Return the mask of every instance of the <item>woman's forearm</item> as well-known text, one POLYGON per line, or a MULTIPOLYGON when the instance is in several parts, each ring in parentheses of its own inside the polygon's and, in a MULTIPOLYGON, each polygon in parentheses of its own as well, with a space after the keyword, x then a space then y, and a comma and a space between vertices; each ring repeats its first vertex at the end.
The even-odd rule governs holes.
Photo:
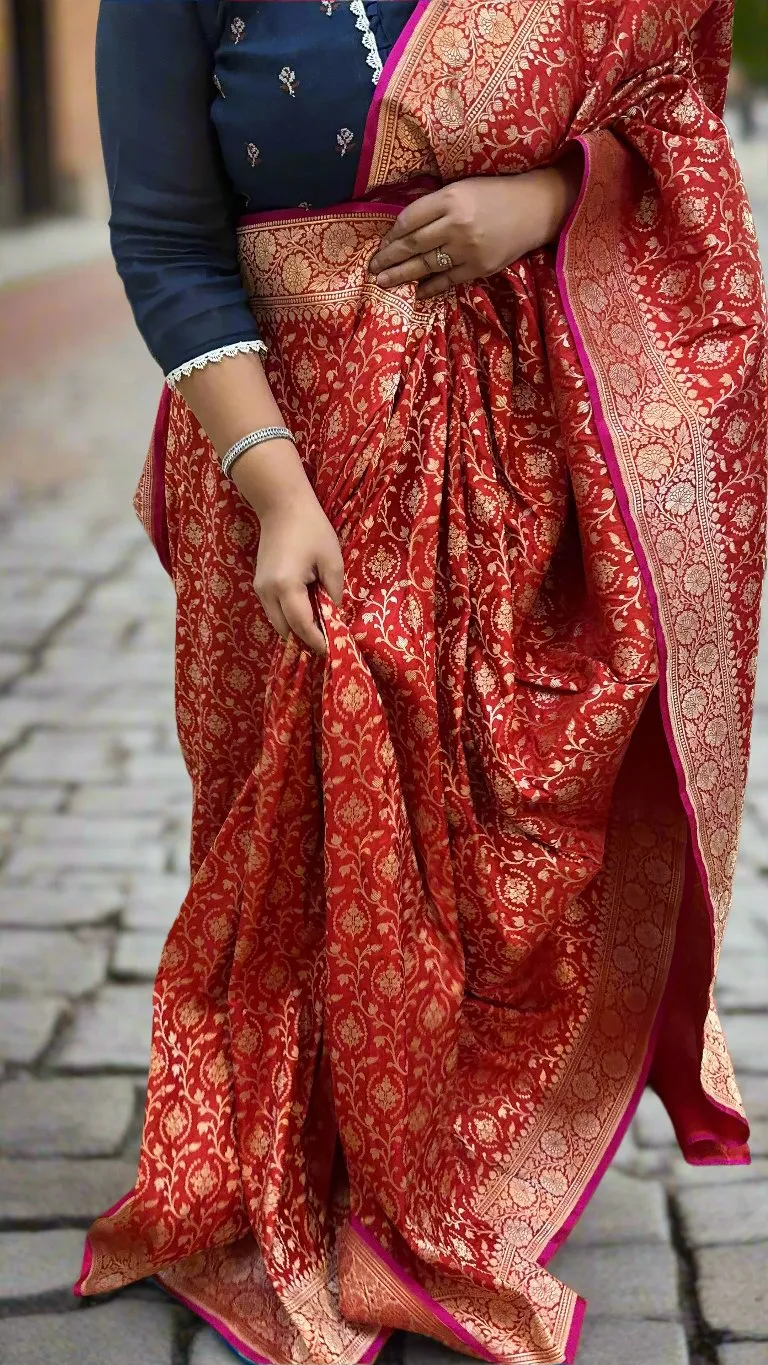
MULTIPOLYGON (((260 359, 255 353, 244 353, 195 371, 179 383, 178 389, 208 436, 220 457, 239 439, 261 428, 287 425, 271 390, 260 359)), ((261 518, 277 506, 283 507, 308 490, 309 482, 296 448, 290 441, 282 439, 263 443, 239 458, 233 467, 232 476, 240 491, 261 518)))

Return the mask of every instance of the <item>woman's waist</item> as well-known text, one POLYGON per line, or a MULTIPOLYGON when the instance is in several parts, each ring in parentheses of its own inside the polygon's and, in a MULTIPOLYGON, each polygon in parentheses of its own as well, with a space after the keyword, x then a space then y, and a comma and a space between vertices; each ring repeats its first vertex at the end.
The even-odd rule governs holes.
MULTIPOLYGON (((253 214, 238 221, 239 254, 244 284, 253 302, 264 308, 324 296, 338 301, 376 287, 367 267, 387 231, 404 206, 436 188, 435 180, 426 178, 403 185, 382 188, 367 197, 320 208, 305 207, 253 214)), ((391 292, 412 295, 413 290, 391 292)))

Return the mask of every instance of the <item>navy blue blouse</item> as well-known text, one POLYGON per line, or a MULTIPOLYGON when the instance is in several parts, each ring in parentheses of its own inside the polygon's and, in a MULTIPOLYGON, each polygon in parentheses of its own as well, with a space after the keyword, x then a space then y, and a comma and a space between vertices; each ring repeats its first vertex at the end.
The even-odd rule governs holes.
POLYGON ((415 7, 415 0, 230 0, 101 0, 97 42, 97 81, 103 146, 111 203, 112 250, 141 334, 166 374, 189 372, 189 362, 239 343, 258 343, 259 335, 241 284, 234 222, 240 214, 305 206, 320 207, 352 198, 366 120, 380 71, 415 7))

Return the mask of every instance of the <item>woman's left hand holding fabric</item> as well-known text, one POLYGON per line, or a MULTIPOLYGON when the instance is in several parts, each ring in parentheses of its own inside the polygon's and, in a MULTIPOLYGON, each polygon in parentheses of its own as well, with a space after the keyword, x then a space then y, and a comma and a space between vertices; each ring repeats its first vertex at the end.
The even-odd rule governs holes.
POLYGON ((411 203, 401 212, 368 266, 380 286, 388 288, 417 281, 417 297, 428 298, 448 291, 456 285, 485 278, 555 239, 564 224, 578 195, 582 171, 582 152, 577 146, 555 166, 513 176, 492 176, 459 180, 411 203), (451 259, 449 269, 441 258, 442 252, 451 259))

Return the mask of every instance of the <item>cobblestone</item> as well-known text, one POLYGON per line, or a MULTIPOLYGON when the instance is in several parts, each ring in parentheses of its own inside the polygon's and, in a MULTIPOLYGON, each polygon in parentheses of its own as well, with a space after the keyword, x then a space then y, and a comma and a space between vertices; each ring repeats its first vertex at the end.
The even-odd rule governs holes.
POLYGON ((35 1063, 47 1047, 65 1007, 66 1001, 54 999, 20 999, 0 999, 0 1059, 13 1064, 30 1066, 35 1063))
POLYGON ((0 1215, 5 1223, 50 1223, 56 1221, 90 1221, 109 1208, 135 1185, 136 1166, 126 1161, 61 1159, 25 1160, 0 1159, 0 1215))
POLYGON ((585 1365, 689 1365, 689 1355, 685 1334, 681 1325, 649 1321, 641 1323, 627 1322, 590 1322, 588 1317, 583 1333, 582 1348, 585 1365))
POLYGON ((664 1246, 641 1245, 581 1248, 567 1244, 550 1263, 552 1271, 589 1301, 593 1318, 640 1319, 674 1319, 679 1315, 677 1261, 672 1249, 664 1246))
MULTIPOLYGON (((219 1336, 210 1329, 205 1329, 194 1338, 190 1358, 190 1365, 232 1365, 233 1353, 224 1344, 219 1336)), ((418 1365, 427 1365, 426 1358, 418 1365)))
POLYGON ((154 980, 165 940, 165 934, 152 932, 131 932, 119 935, 112 966, 113 975, 120 978, 148 980, 154 980))
POLYGON ((626 1244, 666 1244, 671 1238, 664 1190, 661 1183, 641 1180, 615 1171, 608 1171, 597 1191, 575 1228, 568 1241, 569 1248, 626 1244))
POLYGON ((736 1071, 761 1075, 768 1075, 768 1015, 764 1013, 746 1013, 742 1015, 723 1015, 723 1022, 725 1034, 736 1071))
POLYGON ((768 1339, 768 1276, 765 1271, 768 1260, 768 1239, 760 1246, 750 1245, 704 1249, 698 1253, 698 1293, 704 1316, 711 1328, 736 1336, 768 1339))
POLYGON ((67 787, 22 785, 14 786, 7 784, 0 787, 0 811, 9 812, 55 811, 62 808, 67 798, 67 787))
POLYGON ((152 988, 148 985, 106 985, 93 1001, 81 1005, 52 1065, 61 1070, 90 1071, 111 1070, 144 1072, 148 1071, 152 1017, 152 988))
POLYGON ((724 956, 718 975, 717 990, 717 1000, 721 1010, 761 1011, 765 1002, 766 978, 766 955, 768 955, 768 941, 766 941, 764 954, 756 953, 730 952, 724 956))
POLYGON ((117 1077, 50 1079, 22 1077, 7 1082, 0 1090, 0 1155, 18 1157, 78 1156, 83 1157, 112 1156, 120 1150, 134 1112, 135 1092, 133 1082, 117 1077))
POLYGON ((127 929, 152 930, 159 933, 167 933, 176 917, 189 889, 189 877, 175 875, 158 878, 142 878, 129 895, 123 921, 127 929))
MULTIPOLYGON (((61 1314, 37 1315, 0 1321, 0 1360, 9 1365, 51 1365, 55 1362, 75 1362, 79 1365, 171 1365, 174 1322, 174 1312, 170 1305, 123 1301, 61 1314)), ((230 1353, 230 1365, 234 1358, 230 1353)))
MULTIPOLYGON (((694 1188, 681 1191, 679 1202, 690 1246, 703 1247, 727 1244, 763 1242, 768 1240, 768 1182, 745 1182, 738 1184, 694 1188)), ((768 1279, 768 1262, 764 1268, 768 1279)))
POLYGON ((0 988, 4 994, 55 995, 76 997, 96 988, 106 976, 110 950, 109 938, 103 934, 10 930, 0 931, 0 988))
POLYGON ((650 1090, 646 1090, 637 1111, 634 1122, 634 1131, 639 1145, 647 1147, 659 1147, 672 1146, 675 1141, 674 1131, 668 1115, 661 1101, 655 1093, 650 1090))
POLYGON ((119 778, 120 772, 115 743, 98 734, 90 734, 87 730, 76 733, 49 731, 36 733, 7 761, 3 770, 4 780, 41 784, 66 782, 76 784, 93 780, 103 782, 119 778))
POLYGON ((73 878, 59 877, 57 885, 44 884, 40 885, 8 884, 0 888, 0 925, 7 927, 26 927, 53 928, 100 924, 114 916, 125 902, 126 896, 113 881, 103 878, 99 884, 90 884, 73 878))
POLYGON ((78 1276, 83 1254, 83 1234, 75 1228, 29 1232, 12 1232, 0 1234, 0 1299, 20 1299, 70 1289, 78 1276))
POLYGON ((766 1359, 766 1348, 764 1343, 754 1342, 744 1342, 724 1345, 720 1349, 720 1357, 721 1365, 765 1365, 766 1359))

